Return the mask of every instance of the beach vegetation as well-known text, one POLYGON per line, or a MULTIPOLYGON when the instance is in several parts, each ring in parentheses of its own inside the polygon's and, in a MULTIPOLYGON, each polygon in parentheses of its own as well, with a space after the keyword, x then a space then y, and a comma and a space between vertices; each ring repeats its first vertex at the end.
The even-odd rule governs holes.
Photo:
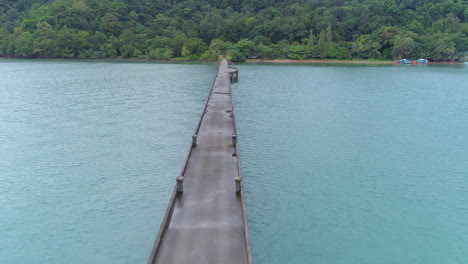
POLYGON ((248 59, 351 59, 382 60, 424 58, 434 61, 454 60, 461 59, 468 50, 468 1, 452 0, 443 1, 435 0, 416 1, 382 0, 345 1, 339 0, 293 0, 285 1, 275 0, 237 1, 211 0, 137 0, 133 1, 109 0, 9 0, 0 2, 0 56, 12 56, 28 58, 139 58, 168 60, 181 57, 191 60, 215 60, 224 54, 236 62, 248 59))

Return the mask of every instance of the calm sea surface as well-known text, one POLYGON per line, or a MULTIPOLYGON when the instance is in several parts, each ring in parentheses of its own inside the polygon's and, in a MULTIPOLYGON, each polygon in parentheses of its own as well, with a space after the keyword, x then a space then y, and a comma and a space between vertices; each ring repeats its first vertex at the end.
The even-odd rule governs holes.
MULTIPOLYGON (((381 264, 455 264, 468 263, 468 69, 460 67, 428 67, 293 65, 238 65, 241 81, 233 86, 252 245, 255 264, 352 263, 381 264)), ((215 65, 191 65, 90 62, 1 60, 0 65, 0 264, 25 263, 146 263, 168 201, 217 69, 215 65)))

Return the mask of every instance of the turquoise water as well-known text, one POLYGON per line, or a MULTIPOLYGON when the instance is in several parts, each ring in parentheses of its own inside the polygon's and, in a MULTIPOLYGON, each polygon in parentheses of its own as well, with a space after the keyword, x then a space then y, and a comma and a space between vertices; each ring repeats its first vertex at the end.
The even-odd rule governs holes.
MULTIPOLYGON (((238 65, 241 81, 234 85, 236 114, 254 259, 256 264, 349 263, 406 263, 468 263, 468 106, 467 69, 455 67, 402 67, 275 65, 238 65)), ((1 60, 0 68, 0 263, 146 263, 168 201, 217 69, 215 65, 186 65, 94 62, 1 60)))
POLYGON ((68 264, 75 263, 146 263, 175 183, 175 176, 179 173, 214 75, 218 69, 213 65, 169 65, 151 64, 15 61, 1 61, 0 66, 0 264, 36 263, 68 264))
POLYGON ((348 263, 429 264, 468 263, 468 70, 460 67, 369 67, 240 65, 240 81, 235 87, 237 121, 254 258, 256 264, 348 263))

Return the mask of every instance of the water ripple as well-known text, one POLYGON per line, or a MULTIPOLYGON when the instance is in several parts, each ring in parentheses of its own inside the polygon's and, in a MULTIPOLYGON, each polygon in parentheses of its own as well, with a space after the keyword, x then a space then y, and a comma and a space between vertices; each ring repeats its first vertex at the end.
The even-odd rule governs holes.
POLYGON ((0 62, 0 157, 0 259, 1 264, 33 263, 146 263, 174 185, 174 179, 181 167, 194 128, 198 119, 216 69, 215 65, 177 65, 27 61, 12 61, 0 62))
POLYGON ((256 264, 309 263, 459 263, 468 261, 468 225, 467 194, 468 178, 468 91, 466 87, 466 70, 435 67, 414 68, 390 67, 373 67, 240 65, 241 80, 234 87, 237 122, 254 258, 256 264))

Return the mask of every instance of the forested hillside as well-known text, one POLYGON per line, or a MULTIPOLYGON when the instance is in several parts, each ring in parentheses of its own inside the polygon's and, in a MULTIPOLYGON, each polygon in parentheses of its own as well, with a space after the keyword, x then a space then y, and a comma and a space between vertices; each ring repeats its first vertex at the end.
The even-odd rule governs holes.
POLYGON ((118 0, 0 0, 0 56, 34 57, 99 58, 137 58, 168 59, 176 57, 184 57, 188 59, 216 59, 221 54, 228 54, 233 60, 241 61, 248 57, 271 59, 276 58, 303 59, 307 58, 370 59, 427 58, 431 60, 463 59, 468 49, 468 0, 285 0, 118 0))

